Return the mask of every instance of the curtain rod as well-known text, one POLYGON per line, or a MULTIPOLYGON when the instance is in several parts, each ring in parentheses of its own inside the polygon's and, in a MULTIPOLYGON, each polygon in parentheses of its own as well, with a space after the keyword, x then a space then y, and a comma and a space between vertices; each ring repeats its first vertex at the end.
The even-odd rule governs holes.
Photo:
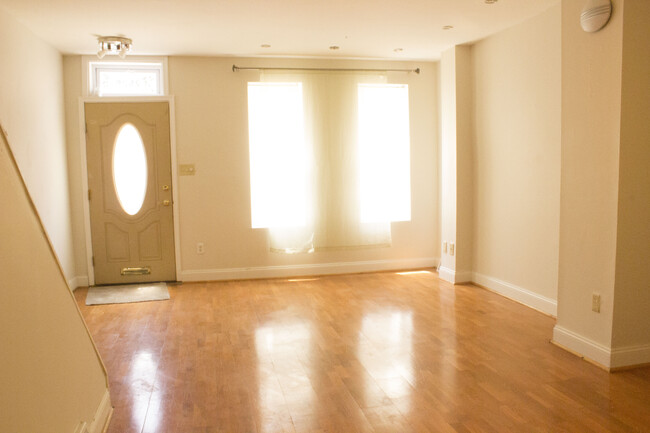
POLYGON ((240 67, 233 64, 232 68, 233 72, 244 70, 270 70, 293 71, 315 71, 338 72, 398 72, 413 73, 420 74, 420 68, 412 69, 369 69, 347 68, 314 68, 292 67, 240 67))

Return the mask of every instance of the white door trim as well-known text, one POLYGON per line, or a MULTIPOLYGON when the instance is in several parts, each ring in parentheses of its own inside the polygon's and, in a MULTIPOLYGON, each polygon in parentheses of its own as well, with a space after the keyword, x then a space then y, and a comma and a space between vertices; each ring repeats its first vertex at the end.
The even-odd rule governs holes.
POLYGON ((175 253, 176 280, 181 281, 180 227, 179 218, 179 201, 175 121, 175 108, 173 96, 153 96, 149 97, 79 97, 79 124, 82 194, 87 268, 88 276, 88 284, 91 286, 95 284, 94 268, 92 262, 92 243, 90 219, 90 210, 88 198, 88 172, 86 154, 85 108, 85 103, 162 102, 168 102, 170 111, 170 139, 172 182, 173 213, 175 253))

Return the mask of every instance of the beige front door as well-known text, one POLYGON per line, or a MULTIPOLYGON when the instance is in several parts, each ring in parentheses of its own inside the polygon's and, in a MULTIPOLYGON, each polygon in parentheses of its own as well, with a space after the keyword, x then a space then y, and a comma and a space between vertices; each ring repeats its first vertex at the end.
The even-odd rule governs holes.
POLYGON ((95 284, 113 284, 176 280, 175 263, 171 180, 170 118, 168 102, 148 102, 144 103, 85 103, 85 109, 88 176, 91 228, 95 284))

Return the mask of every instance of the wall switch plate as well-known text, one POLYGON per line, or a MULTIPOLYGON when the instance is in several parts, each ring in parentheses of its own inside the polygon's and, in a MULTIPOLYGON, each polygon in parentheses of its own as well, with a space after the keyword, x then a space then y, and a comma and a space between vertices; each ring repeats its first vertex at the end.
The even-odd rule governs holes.
POLYGON ((455 252, 455 243, 451 242, 449 244, 449 254, 452 256, 454 256, 455 252))
POLYGON ((179 167, 179 175, 182 176, 194 176, 196 171, 195 166, 194 164, 180 164, 179 167))
POLYGON ((196 244, 196 253, 200 255, 203 254, 204 254, 205 250, 204 249, 204 243, 200 242, 196 244))
POLYGON ((601 298, 599 294, 593 292, 592 297, 592 311, 595 312, 600 313, 601 305, 601 298))
POLYGON ((448 249, 448 245, 446 241, 444 243, 443 241, 442 249, 443 253, 447 253, 448 249))

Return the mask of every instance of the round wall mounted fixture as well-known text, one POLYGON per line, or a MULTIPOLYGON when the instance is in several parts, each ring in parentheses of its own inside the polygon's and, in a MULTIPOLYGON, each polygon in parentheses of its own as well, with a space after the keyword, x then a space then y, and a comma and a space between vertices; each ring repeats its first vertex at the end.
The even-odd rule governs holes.
POLYGON ((581 14, 580 21, 582 29, 586 32, 595 32, 603 28, 609 20, 612 12, 612 7, 611 0, 588 0, 587 3, 583 9, 581 14))

